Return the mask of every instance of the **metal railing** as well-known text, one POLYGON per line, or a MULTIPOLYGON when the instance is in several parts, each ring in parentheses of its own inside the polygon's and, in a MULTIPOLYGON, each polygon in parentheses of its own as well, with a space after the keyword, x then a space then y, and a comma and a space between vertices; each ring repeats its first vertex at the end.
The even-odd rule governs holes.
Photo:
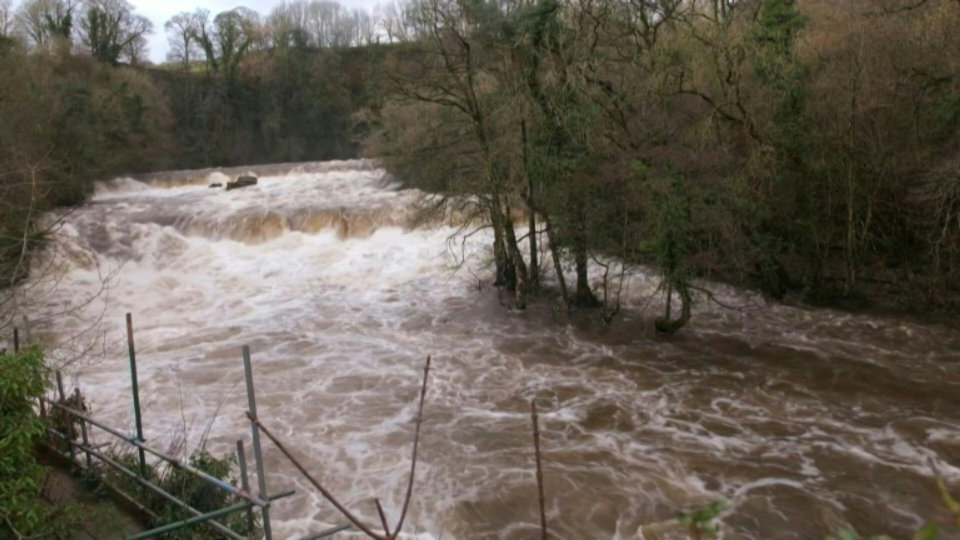
MULTIPOLYGON (((251 493, 245 449, 242 439, 236 441, 240 487, 211 475, 175 457, 147 445, 144 438, 132 320, 130 313, 126 315, 127 343, 130 368, 135 427, 135 435, 129 435, 96 419, 76 406, 83 407, 79 389, 75 389, 74 400, 67 400, 60 370, 55 371, 58 400, 44 396, 39 399, 39 414, 45 418, 57 411, 60 416, 60 423, 69 426, 80 424, 79 433, 72 432, 72 427, 64 432, 53 426, 47 426, 47 433, 62 441, 61 446, 47 444, 48 448, 68 459, 82 470, 100 475, 96 461, 130 479, 140 486, 188 512, 192 517, 166 524, 129 536, 127 540, 137 540, 151 538, 181 529, 205 524, 225 537, 240 540, 246 537, 229 528, 217 519, 244 511, 249 535, 254 535, 255 510, 259 511, 261 518, 261 528, 264 540, 272 540, 273 536, 270 515, 270 506, 275 501, 295 494, 292 489, 271 495, 268 491, 259 428, 255 421, 250 420, 254 466, 258 483, 256 496, 251 493), (213 510, 201 511, 153 482, 148 474, 147 454, 162 462, 228 494, 236 503, 213 510), (91 444, 90 427, 96 428, 119 441, 136 449, 138 471, 133 470, 101 450, 105 444, 91 444)), ((256 418, 257 413, 252 364, 249 347, 243 345, 242 352, 248 406, 247 417, 256 418)), ((312 540, 328 537, 350 528, 348 524, 331 528, 305 537, 312 540)), ((19 328, 13 328, 13 351, 18 353, 21 347, 19 328)), ((112 486, 124 498, 150 513, 128 493, 112 486)))

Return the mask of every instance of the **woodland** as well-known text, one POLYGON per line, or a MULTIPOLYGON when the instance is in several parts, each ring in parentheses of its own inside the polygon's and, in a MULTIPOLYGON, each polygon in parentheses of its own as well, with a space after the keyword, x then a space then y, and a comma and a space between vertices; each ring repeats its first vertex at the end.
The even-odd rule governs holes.
POLYGON ((712 301, 706 282, 723 282, 755 289, 778 301, 947 316, 960 305, 960 4, 950 0, 405 0, 366 12, 319 0, 288 1, 263 14, 242 7, 213 15, 207 10, 180 13, 158 29, 124 0, 0 0, 0 287, 14 286, 28 274, 32 254, 51 234, 41 217, 47 210, 83 203, 96 180, 137 172, 261 163, 375 157, 403 184, 433 194, 423 212, 463 212, 492 233, 490 281, 509 291, 514 308, 551 294, 573 309, 597 308, 610 321, 619 311, 618 283, 624 270, 609 261, 648 265, 659 273, 667 303, 655 325, 670 334, 688 322, 698 302, 712 301), (171 46, 167 62, 156 66, 147 60, 146 34, 165 31, 171 46))

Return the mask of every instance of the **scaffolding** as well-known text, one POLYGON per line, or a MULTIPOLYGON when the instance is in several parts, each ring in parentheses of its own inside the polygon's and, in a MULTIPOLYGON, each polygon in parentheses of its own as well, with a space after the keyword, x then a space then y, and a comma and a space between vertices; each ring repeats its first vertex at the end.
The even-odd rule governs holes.
MULTIPOLYGON (((138 540, 157 537, 166 533, 205 524, 224 537, 238 540, 253 537, 256 511, 260 514, 262 535, 265 540, 273 540, 270 512, 271 504, 279 499, 292 496, 296 491, 290 490, 269 494, 260 439, 252 363, 249 346, 242 346, 242 354, 251 432, 253 461, 257 479, 257 494, 252 494, 244 444, 242 440, 235 441, 240 487, 211 475, 179 459, 146 444, 143 431, 132 314, 126 313, 126 325, 135 429, 135 433, 130 435, 91 416, 87 412, 76 407, 81 401, 79 388, 74 391, 75 400, 68 400, 64 388, 61 371, 55 370, 57 400, 44 395, 39 400, 39 414, 46 419, 54 411, 59 411, 62 420, 69 425, 79 424, 78 434, 65 433, 48 424, 47 431, 53 438, 63 441, 61 445, 46 446, 82 470, 99 476, 99 463, 134 481, 138 485, 187 511, 193 517, 169 523, 129 536, 126 540, 138 540), (158 485, 148 474, 147 454, 176 469, 182 471, 228 494, 235 503, 213 510, 201 511, 158 485), (96 428, 120 442, 136 449, 138 470, 134 470, 101 450, 106 445, 91 443, 91 428, 96 428), (221 518, 241 512, 246 514, 248 536, 241 535, 222 523, 221 518)), ((353 528, 349 525, 341 525, 308 535, 302 540, 317 540, 353 528)), ((13 352, 20 351, 20 333, 18 328, 13 328, 13 352)), ((123 492, 114 486, 119 495, 131 503, 142 507, 131 494, 123 492)))

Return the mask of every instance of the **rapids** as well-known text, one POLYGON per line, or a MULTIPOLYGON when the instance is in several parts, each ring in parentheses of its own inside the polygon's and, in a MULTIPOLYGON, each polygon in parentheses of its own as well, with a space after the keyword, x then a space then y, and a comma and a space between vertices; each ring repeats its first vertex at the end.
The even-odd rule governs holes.
MULTIPOLYGON (((71 382, 84 388, 95 416, 132 430, 123 313, 133 312, 146 437, 157 446, 195 448, 204 439, 214 453, 229 452, 238 438, 249 439, 240 348, 247 343, 252 349, 260 416, 352 510, 377 523, 372 497, 380 497, 392 522, 402 504, 424 357, 433 356, 413 503, 405 530, 425 538, 533 538, 539 526, 528 402, 536 397, 540 411, 548 522, 555 539, 634 538, 642 525, 671 519, 676 512, 722 499, 730 503, 721 520, 728 538, 821 538, 849 522, 863 533, 885 532, 905 538, 941 507, 933 469, 960 492, 960 334, 954 328, 911 321, 769 304, 754 294, 714 285, 716 295, 736 310, 700 303, 690 325, 670 340, 653 335, 655 276, 638 268, 629 276, 625 312, 610 328, 582 314, 570 321, 546 300, 521 313, 508 311, 479 279, 488 275, 485 231, 468 237, 447 225, 409 230, 410 209, 422 194, 397 187, 371 162, 357 161, 151 175, 104 182, 86 206, 58 216, 62 225, 42 271, 29 282, 33 333, 56 345, 52 360, 65 365, 71 382), (259 186, 227 192, 205 186, 248 171, 261 175, 259 186)), ((270 490, 297 489, 297 495, 274 505, 275 537, 296 538, 344 521, 265 440, 270 490)))

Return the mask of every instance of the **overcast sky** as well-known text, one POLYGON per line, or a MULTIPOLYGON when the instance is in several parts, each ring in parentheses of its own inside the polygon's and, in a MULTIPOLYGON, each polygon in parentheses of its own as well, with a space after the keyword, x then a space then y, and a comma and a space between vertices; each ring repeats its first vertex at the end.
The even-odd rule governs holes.
MULTIPOLYGON (((154 33, 148 37, 150 60, 156 63, 164 62, 169 48, 164 27, 165 22, 174 15, 181 12, 192 12, 199 8, 207 9, 214 15, 223 11, 229 10, 239 6, 247 7, 256 11, 263 15, 267 15, 281 0, 165 0, 161 1, 153 0, 129 0, 136 8, 136 13, 147 17, 154 23, 154 33)), ((337 0, 342 5, 350 9, 362 8, 369 9, 380 2, 377 0, 337 0)))

